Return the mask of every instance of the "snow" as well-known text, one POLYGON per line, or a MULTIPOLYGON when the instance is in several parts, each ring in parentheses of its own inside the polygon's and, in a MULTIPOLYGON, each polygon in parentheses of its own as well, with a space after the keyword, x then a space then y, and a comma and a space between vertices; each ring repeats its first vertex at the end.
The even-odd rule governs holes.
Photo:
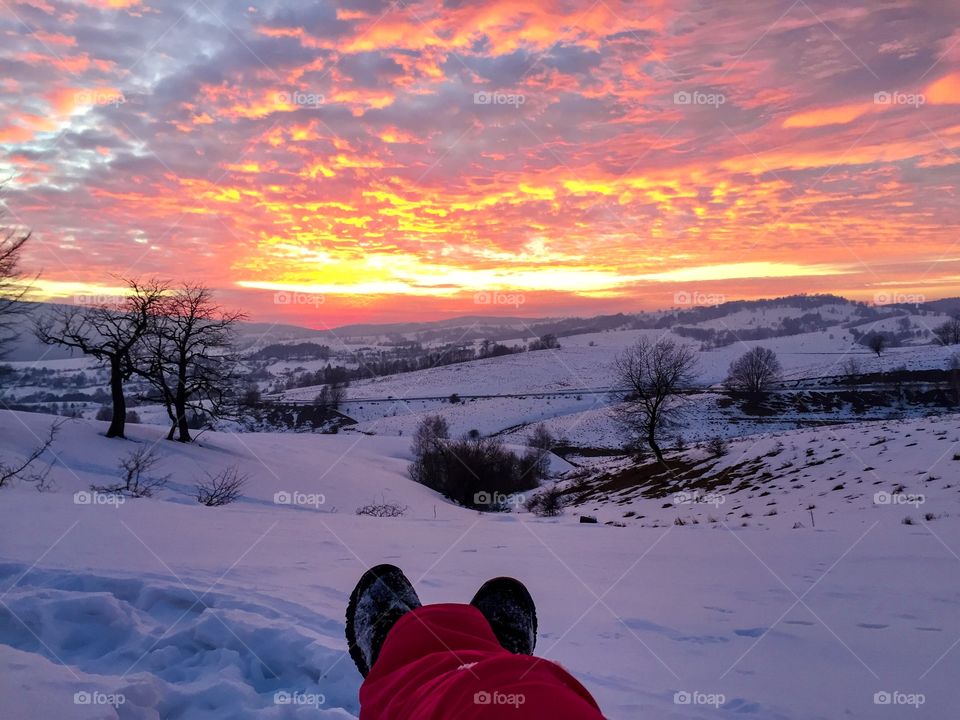
MULTIPOLYGON (((425 414, 443 414, 454 434, 476 429, 485 434, 528 432, 527 425, 544 420, 554 432, 582 445, 614 447, 616 432, 608 417, 609 389, 616 384, 611 367, 615 356, 644 336, 654 341, 664 337, 693 346, 699 353, 697 386, 717 386, 725 377, 730 363, 749 349, 759 345, 773 350, 784 367, 784 380, 790 383, 843 374, 843 361, 854 357, 861 373, 887 372, 900 367, 910 370, 945 369, 957 348, 934 345, 911 345, 886 349, 881 357, 855 343, 848 331, 839 326, 823 331, 756 341, 746 341, 706 351, 699 351, 700 344, 666 330, 628 330, 577 335, 560 339, 560 348, 515 354, 360 381, 351 385, 342 411, 359 422, 352 430, 383 435, 410 435, 425 414), (455 393, 466 401, 452 405, 447 399, 455 393), (470 395, 497 395, 474 398, 470 395)), ((714 434, 751 434, 764 430, 756 423, 729 425, 729 414, 720 413, 713 405, 714 397, 706 396, 692 412, 707 419, 689 433, 689 440, 699 440, 714 434)), ((310 402, 320 389, 313 386, 288 390, 282 396, 289 401, 310 402)), ((929 324, 936 318, 919 316, 913 319, 929 324)), ((883 320, 877 326, 887 323, 894 329, 894 320, 883 320)), ((865 332, 873 326, 867 323, 860 328, 865 332)), ((794 426, 786 422, 779 426, 784 429, 794 426)))
MULTIPOLYGON (((810 430, 737 443, 721 461, 726 467, 766 454, 779 439, 782 457, 764 459, 774 469, 788 459, 809 464, 804 489, 774 495, 789 511, 760 525, 758 512, 747 527, 719 512, 719 523, 678 526, 669 523, 679 511, 633 497, 627 506, 650 509, 647 519, 620 526, 578 524, 576 509, 553 521, 518 513, 480 514, 456 507, 405 477, 408 438, 332 435, 204 433, 192 446, 163 441, 161 428, 134 426, 129 441, 106 440, 103 424, 79 419, 64 426, 52 455, 55 492, 38 493, 26 484, 0 490, 0 716, 7 718, 347 718, 356 716, 360 678, 346 653, 342 622, 348 594, 365 568, 383 561, 403 566, 425 603, 467 601, 486 578, 507 573, 527 582, 539 608, 539 654, 561 663, 586 684, 610 719, 748 717, 801 719, 951 717, 960 701, 955 679, 960 657, 960 529, 956 521, 959 418, 947 417, 810 430), (155 498, 77 504, 74 493, 114 479, 117 459, 143 443, 155 443, 171 485, 155 498), (252 476, 241 502, 222 508, 204 508, 190 499, 191 484, 205 473, 237 463, 252 476), (871 494, 899 482, 928 495, 921 510, 940 516, 928 523, 912 508, 876 506, 871 494), (381 495, 410 506, 405 518, 382 519, 354 516, 353 508, 381 495), (275 503, 273 494, 283 491, 325 496, 317 506, 275 503), (918 707, 875 705, 875 693, 917 694, 918 707), (792 528, 810 497, 818 505, 816 527, 792 528), (840 471, 855 493, 826 491, 840 471), (874 465, 881 485, 863 468, 874 465), (116 706, 82 702, 120 700, 116 706), (900 523, 908 512, 917 524, 900 523)), ((0 415, 0 458, 25 454, 53 418, 9 411, 0 415)), ((742 489, 729 500, 757 510, 770 499, 742 489)), ((610 502, 598 509, 615 518, 625 509, 610 502)))
MULTIPOLYGON (((750 417, 709 391, 688 397, 681 432, 690 449, 666 454, 672 471, 652 474, 622 455, 591 456, 589 449, 622 445, 609 413, 612 358, 642 337, 689 343, 699 352, 701 386, 719 384, 732 360, 756 344, 776 351, 789 384, 837 374, 845 359, 855 357, 862 373, 945 368, 957 349, 927 344, 929 333, 877 356, 853 342, 850 329, 898 331, 905 316, 914 330, 935 327, 942 315, 898 315, 863 323, 857 307, 831 302, 814 309, 833 324, 827 330, 700 351, 700 344, 668 330, 621 330, 560 337, 560 348, 504 356, 353 383, 342 411, 359 422, 337 434, 204 432, 189 446, 164 440, 167 418, 159 406, 137 406, 143 425, 128 425, 128 441, 105 439, 106 422, 67 420, 40 465, 50 465, 51 492, 39 493, 25 483, 0 489, 0 719, 354 718, 361 679, 347 654, 342 628, 348 595, 365 568, 384 561, 402 566, 425 602, 464 602, 491 576, 512 575, 526 582, 539 606, 539 654, 563 664, 592 691, 610 720, 748 717, 799 720, 953 717, 960 702, 955 679, 960 660, 960 414, 929 415, 930 407, 869 406, 857 417, 848 404, 803 415, 792 405, 775 417, 750 417), (459 507, 407 478, 411 435, 422 416, 443 414, 454 435, 476 429, 519 448, 536 422, 585 451, 550 463, 572 505, 559 519, 537 519, 515 504, 511 513, 482 514, 459 507), (153 498, 132 499, 92 493, 89 486, 115 484, 120 460, 136 448, 153 447, 161 459, 154 473, 170 479, 153 498), (234 466, 249 478, 238 502, 222 508, 201 507, 193 498, 194 484, 234 466), (407 508, 401 518, 356 516, 358 506, 392 502, 407 508), (713 458, 703 440, 729 437, 727 453, 713 458), (599 525, 578 523, 584 513, 598 517, 599 525)), ((0 463, 14 464, 44 437, 54 416, 6 411, 0 413, 0 463)), ((740 310, 697 325, 718 330, 772 327, 807 311, 774 306, 740 310)), ((268 337, 252 325, 245 344, 326 339, 339 352, 362 347, 299 328, 282 327, 268 337)), ((96 388, 88 359, 48 359, 10 363, 16 372, 47 366, 51 383, 84 370, 96 388)), ((26 384, 3 391, 13 401, 53 389, 26 384)), ((327 361, 271 363, 275 377, 298 367, 317 369, 327 361)), ((312 401, 317 387, 286 391, 286 399, 312 401)), ((352 342, 374 344, 386 338, 372 327, 352 342)))

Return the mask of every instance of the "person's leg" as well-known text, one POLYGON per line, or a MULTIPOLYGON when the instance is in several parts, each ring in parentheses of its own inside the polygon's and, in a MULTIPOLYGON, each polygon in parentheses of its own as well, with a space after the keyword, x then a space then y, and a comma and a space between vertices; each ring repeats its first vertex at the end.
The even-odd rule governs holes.
POLYGON ((554 663, 527 655, 511 653, 502 647, 484 615, 472 605, 443 604, 421 607, 402 616, 389 632, 378 658, 360 690, 361 720, 439 720, 449 718, 474 720, 494 718, 576 720, 599 720, 603 717, 589 692, 567 672, 554 663))

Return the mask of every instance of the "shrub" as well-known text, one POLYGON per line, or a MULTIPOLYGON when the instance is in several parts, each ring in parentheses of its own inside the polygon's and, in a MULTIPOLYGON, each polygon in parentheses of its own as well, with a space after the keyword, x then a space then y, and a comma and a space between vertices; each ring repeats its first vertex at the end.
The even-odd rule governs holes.
POLYGON ((556 485, 530 497, 527 501, 525 506, 528 511, 539 517, 555 517, 563 514, 563 510, 565 504, 562 492, 556 485))
POLYGON ((729 449, 728 444, 725 439, 719 436, 717 436, 710 439, 707 444, 707 450, 712 457, 717 458, 724 456, 728 453, 729 449))
POLYGON ((541 423, 534 427, 533 431, 527 439, 528 453, 530 460, 535 466, 538 481, 548 476, 550 468, 550 459, 549 454, 555 444, 555 440, 551 434, 544 425, 541 423))
POLYGON ((534 488, 539 484, 538 459, 536 454, 526 453, 522 457, 506 449, 499 439, 469 434, 457 440, 450 440, 445 437, 446 422, 437 423, 438 417, 427 417, 417 428, 412 449, 414 457, 409 470, 412 479, 467 507, 488 510, 502 509, 508 495, 534 488))
POLYGON ((437 414, 426 417, 418 424, 414 434, 412 445, 413 461, 409 468, 410 478, 416 482, 429 486, 436 482, 442 471, 441 466, 443 443, 449 439, 449 428, 445 419, 437 414))
POLYGON ((91 485, 91 490, 112 494, 123 494, 132 497, 151 497, 154 491, 165 486, 169 479, 169 475, 161 476, 150 476, 151 472, 159 462, 160 458, 151 447, 138 447, 119 460, 118 466, 121 482, 111 486, 101 486, 91 485))
POLYGON ((376 517, 401 517, 407 512, 407 506, 394 502, 388 502, 382 501, 379 503, 371 503, 360 507, 355 510, 357 515, 376 517))
POLYGON ((247 475, 240 473, 238 466, 234 465, 225 469, 216 475, 207 474, 207 479, 197 484, 195 488, 195 496, 198 502, 209 507, 223 506, 233 502, 241 496, 243 488, 249 479, 247 475))

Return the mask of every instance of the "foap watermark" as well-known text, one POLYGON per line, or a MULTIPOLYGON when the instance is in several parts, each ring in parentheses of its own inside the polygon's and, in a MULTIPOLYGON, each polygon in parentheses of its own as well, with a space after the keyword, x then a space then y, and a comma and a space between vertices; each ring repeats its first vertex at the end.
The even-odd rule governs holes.
POLYGON ((673 99, 674 105, 695 106, 710 106, 717 108, 726 103, 726 97, 721 93, 711 93, 698 90, 689 91, 685 90, 674 92, 673 99))
POLYGON ((921 705, 925 704, 926 699, 924 694, 920 693, 907 693, 895 690, 893 691, 878 691, 873 696, 873 701, 875 705, 909 706, 918 709, 921 705))
POLYGON ((307 92, 296 90, 289 92, 280 92, 276 94, 276 99, 279 104, 313 108, 316 109, 325 103, 325 96, 319 93, 307 92))
POLYGON ((325 303, 325 295, 313 293, 295 292, 281 291, 274 294, 274 304, 279 305, 309 306, 311 305, 317 307, 325 303))
POLYGON ((108 493, 91 490, 83 490, 74 493, 73 500, 75 505, 111 505, 118 507, 126 502, 126 498, 122 494, 116 493, 108 493))
POLYGON ((497 291, 492 292, 486 291, 481 291, 474 294, 474 304, 479 305, 504 305, 518 308, 525 303, 525 296, 521 293, 509 293, 497 291))
POLYGON ((501 507, 511 506, 517 508, 523 505, 525 499, 522 495, 515 493, 507 494, 499 492, 493 492, 481 491, 474 494, 474 505, 478 506, 501 507))
POLYGON ((674 494, 674 505, 702 504, 709 504, 718 507, 726 502, 726 498, 723 494, 715 492, 710 492, 704 493, 700 491, 686 492, 681 491, 674 494))
POLYGON ((715 306, 720 305, 726 302, 725 295, 717 293, 707 293, 695 291, 679 291, 674 293, 674 304, 677 306, 715 306))
POLYGON ((907 293, 891 291, 882 291, 874 294, 874 305, 881 305, 910 304, 921 304, 926 302, 926 296, 918 293, 907 293))
POLYGON ((677 705, 686 705, 709 706, 717 708, 724 704, 726 701, 725 695, 718 693, 709 693, 698 691, 678 691, 674 693, 673 702, 677 705))
POLYGON ((917 108, 926 104, 926 98, 924 94, 918 93, 907 93, 896 91, 892 92, 886 91, 879 91, 874 94, 874 103, 878 105, 883 105, 887 106, 894 105, 902 105, 911 106, 917 108))
POLYGON ((106 693, 95 690, 93 691, 79 691, 73 694, 73 701, 75 705, 86 705, 109 706, 117 707, 124 704, 126 700, 125 696, 120 693, 106 693))
POLYGON ((317 508, 325 503, 325 495, 321 493, 305 493, 297 491, 280 491, 274 494, 273 500, 275 504, 282 505, 305 506, 310 506, 317 508))
POLYGON ((474 694, 474 705, 481 705, 510 706, 518 708, 525 703, 525 695, 521 693, 507 693, 496 691, 479 691, 474 694))
POLYGON ((306 706, 317 708, 325 704, 325 695, 321 693, 315 693, 280 690, 275 693, 273 700, 275 705, 283 705, 306 706))
POLYGON ((110 89, 89 89, 75 92, 74 100, 77 106, 112 106, 117 107, 122 104, 126 103, 126 99, 122 92, 110 89))
POLYGON ((911 505, 918 507, 926 502, 924 494, 914 494, 897 492, 893 493, 884 491, 880 491, 874 494, 874 505, 911 505))
POLYGON ((73 296, 73 302, 77 305, 87 307, 103 307, 118 308, 124 305, 128 298, 122 295, 108 294, 78 294, 73 296))
POLYGON ((525 103, 525 96, 521 94, 511 93, 507 93, 496 91, 478 91, 473 94, 473 101, 475 105, 506 105, 518 108, 525 103))

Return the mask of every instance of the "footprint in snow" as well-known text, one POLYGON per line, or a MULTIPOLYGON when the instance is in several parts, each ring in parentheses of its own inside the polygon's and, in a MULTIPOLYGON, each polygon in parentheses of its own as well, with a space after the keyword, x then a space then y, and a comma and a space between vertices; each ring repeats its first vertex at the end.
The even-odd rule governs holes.
POLYGON ((869 629, 884 629, 890 626, 886 624, 868 623, 858 623, 857 626, 862 628, 869 629))
POLYGON ((759 637, 765 633, 768 628, 758 627, 756 628, 737 629, 733 631, 737 635, 743 637, 759 637))

